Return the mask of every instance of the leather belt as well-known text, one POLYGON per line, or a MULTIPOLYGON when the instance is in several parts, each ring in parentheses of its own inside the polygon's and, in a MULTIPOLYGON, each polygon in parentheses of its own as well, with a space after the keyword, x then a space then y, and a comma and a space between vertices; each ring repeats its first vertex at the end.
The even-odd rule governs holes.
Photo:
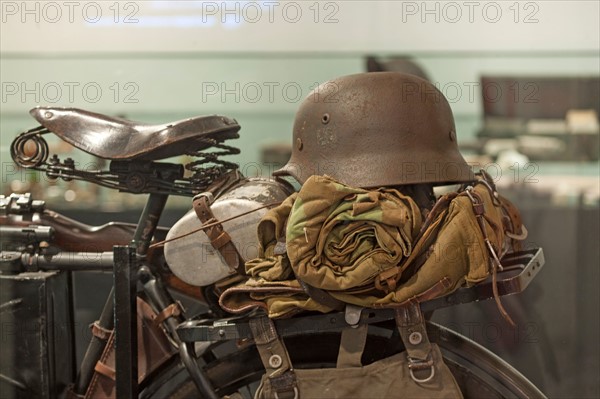
MULTIPOLYGON (((210 241, 212 246, 221 254, 226 263, 230 268, 233 273, 245 274, 244 264, 246 263, 239 253, 237 249, 231 240, 231 236, 226 232, 221 224, 218 223, 204 230, 210 241)), ((193 201, 193 207, 197 216, 204 226, 205 224, 218 222, 210 208, 209 195, 205 193, 195 197, 193 201)))

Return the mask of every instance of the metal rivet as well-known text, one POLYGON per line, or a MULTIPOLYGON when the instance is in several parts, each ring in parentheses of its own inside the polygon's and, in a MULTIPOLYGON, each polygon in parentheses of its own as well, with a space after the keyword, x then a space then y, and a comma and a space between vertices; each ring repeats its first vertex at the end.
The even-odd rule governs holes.
POLYGON ((51 112, 45 112, 45 115, 44 113, 45 118, 49 119, 53 117, 53 113, 51 112))
POLYGON ((303 143, 301 139, 302 138, 297 138, 296 142, 296 146, 298 150, 302 150, 303 148, 303 143))
POLYGON ((325 113, 322 117, 322 123, 325 124, 329 123, 330 117, 331 116, 327 113, 325 113))
POLYGON ((274 354, 276 355, 272 355, 269 359, 269 363, 270 367, 275 368, 279 368, 282 364, 282 358, 278 355, 274 354))
POLYGON ((421 343, 422 341, 422 337, 421 333, 417 332, 412 332, 409 336, 409 342, 413 345, 417 345, 421 343))
POLYGON ((449 133, 449 137, 451 141, 456 141, 456 134, 452 129, 449 133))

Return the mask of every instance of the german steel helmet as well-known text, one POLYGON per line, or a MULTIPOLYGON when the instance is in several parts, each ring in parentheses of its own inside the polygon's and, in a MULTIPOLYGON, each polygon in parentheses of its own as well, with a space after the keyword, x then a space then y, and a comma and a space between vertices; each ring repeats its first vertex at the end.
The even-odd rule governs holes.
POLYGON ((345 76, 324 83, 311 92, 301 105, 296 115, 293 130, 293 147, 291 160, 281 169, 273 173, 277 176, 291 176, 302 184, 312 175, 328 175, 347 185, 366 188, 412 184, 429 183, 440 185, 466 182, 474 180, 472 171, 458 150, 454 120, 451 109, 445 97, 432 83, 413 75, 396 72, 374 72, 345 76))

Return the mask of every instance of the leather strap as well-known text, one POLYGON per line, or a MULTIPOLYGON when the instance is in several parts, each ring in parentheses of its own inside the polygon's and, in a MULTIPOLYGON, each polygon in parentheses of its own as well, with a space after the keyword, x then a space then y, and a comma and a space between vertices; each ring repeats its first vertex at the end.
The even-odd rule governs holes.
POLYGON ((238 169, 235 169, 221 176, 210 185, 206 190, 206 192, 210 192, 214 197, 215 199, 219 197, 224 193, 234 186, 241 182, 244 178, 241 174, 238 169))
MULTIPOLYGON (((224 231, 222 224, 218 223, 204 230, 214 248, 219 251, 226 263, 230 268, 232 273, 245 274, 244 266, 245 262, 232 241, 228 233, 224 231)), ((193 207, 197 216, 203 225, 218 222, 210 208, 209 193, 204 193, 197 196, 193 199, 193 207)))
POLYGON ((408 367, 410 377, 418 384, 425 383, 432 380, 435 376, 436 370, 440 366, 435 364, 432 345, 429 340, 426 330, 425 321, 418 302, 410 301, 403 306, 396 309, 395 320, 407 353, 408 367))
POLYGON ((505 235, 512 239, 513 247, 514 251, 521 251, 521 245, 520 241, 526 239, 528 234, 527 230, 523 224, 519 210, 512 202, 498 193, 494 182, 490 175, 482 169, 478 174, 482 176, 482 179, 477 182, 483 184, 487 187, 494 204, 501 207, 504 216, 503 219, 503 228, 505 235))
POLYGON ((386 294, 395 291, 397 284, 397 282, 401 275, 401 269, 398 265, 390 268, 383 271, 377 275, 374 282, 375 288, 386 293, 386 294))
POLYGON ((177 316, 181 315, 181 306, 176 302, 171 304, 164 309, 153 318, 153 324, 156 326, 160 326, 160 324, 170 317, 177 316))
POLYGON ((451 202, 458 196, 458 192, 451 192, 440 197, 436 202, 433 207, 429 212, 425 220, 415 241, 416 242, 421 238, 430 227, 438 218, 441 214, 447 210, 451 202))
POLYGON ((98 361, 95 366, 94 370, 98 373, 107 377, 111 379, 111 380, 115 380, 116 376, 116 370, 108 366, 104 363, 100 361, 98 361))
POLYGON ((266 374, 269 381, 278 398, 284 399, 298 397, 298 391, 295 373, 293 371, 291 361, 284 343, 282 339, 278 336, 274 323, 266 316, 259 317, 250 319, 249 325, 254 337, 255 343, 263 364, 266 370, 266 374))
POLYGON ((500 200, 506 218, 503 218, 505 234, 512 239, 512 242, 514 251, 520 251, 522 248, 521 242, 527 238, 528 234, 527 230, 523 224, 519 210, 513 203, 503 196, 500 196, 500 200))
POLYGON ((409 362, 409 368, 429 367, 431 359, 431 345, 427 335, 424 319, 418 302, 410 301, 404 305, 395 309, 395 318, 397 327, 408 354, 409 362))
POLYGON ((65 396, 66 399, 83 399, 86 397, 83 395, 77 394, 74 390, 74 384, 70 384, 68 388, 67 389, 65 396))
POLYGON ((481 231, 484 242, 490 256, 490 266, 492 277, 492 281, 493 293, 496 304, 499 311, 505 320, 514 328, 516 325, 502 304, 498 290, 497 283, 497 274, 498 270, 503 270, 499 257, 490 240, 485 225, 485 211, 483 201, 479 195, 473 191, 472 187, 468 187, 464 193, 468 196, 471 201, 476 219, 481 231))
MULTIPOLYGON (((151 306, 137 297, 137 318, 138 382, 140 383, 163 365, 176 353, 176 349, 169 341, 162 329, 155 326, 154 322, 156 315, 151 306)), ((114 331, 110 336, 99 360, 95 366, 95 371, 85 394, 85 399, 115 399, 115 366, 116 360, 115 336, 114 331)))
POLYGON ((308 284, 302 280, 296 277, 297 280, 308 296, 315 301, 320 304, 328 307, 335 310, 339 310, 345 306, 345 303, 337 299, 330 294, 326 291, 308 284))
POLYGON ((106 329, 99 325, 99 321, 95 321, 90 325, 92 334, 99 339, 104 340, 108 340, 112 332, 112 330, 106 329))
POLYGON ((440 219, 448 209, 449 205, 459 193, 453 192, 440 197, 428 214, 421 228, 419 233, 413 242, 415 245, 411 254, 398 265, 382 272, 376 277, 372 286, 376 289, 388 293, 394 291, 399 283, 402 283, 403 274, 411 277, 426 260, 428 256, 427 248, 422 248, 418 250, 418 245, 425 235, 437 234, 440 226, 440 219), (410 267, 409 274, 403 272, 410 267))

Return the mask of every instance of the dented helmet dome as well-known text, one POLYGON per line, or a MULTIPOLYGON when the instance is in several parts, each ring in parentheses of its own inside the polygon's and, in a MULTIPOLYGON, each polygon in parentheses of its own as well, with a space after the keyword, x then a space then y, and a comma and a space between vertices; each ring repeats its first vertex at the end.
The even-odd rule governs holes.
POLYGON ((413 75, 396 72, 375 72, 345 76, 324 83, 311 92, 301 105, 296 115, 293 130, 293 147, 291 159, 284 167, 273 174, 280 176, 293 176, 301 185, 312 175, 328 175, 341 182, 352 186, 366 188, 412 184, 429 183, 440 185, 467 182, 474 179, 473 172, 458 150, 456 131, 452 111, 445 97, 432 83, 413 75))

